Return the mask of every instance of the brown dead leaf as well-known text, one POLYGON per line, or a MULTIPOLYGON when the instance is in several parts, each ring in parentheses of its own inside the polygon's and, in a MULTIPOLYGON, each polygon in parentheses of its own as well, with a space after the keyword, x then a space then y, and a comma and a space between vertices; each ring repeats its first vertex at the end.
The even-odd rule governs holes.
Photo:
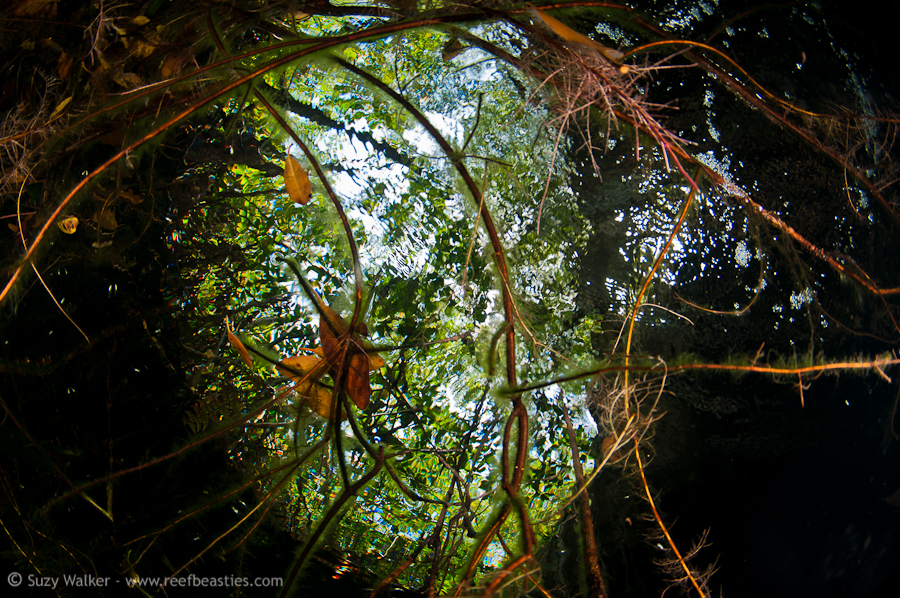
POLYGON ((145 37, 128 37, 122 40, 127 49, 137 58, 144 58, 153 54, 159 47, 163 45, 163 41, 158 32, 155 31, 145 37))
MULTIPOLYGON (((276 365, 277 370, 295 383, 295 392, 301 399, 301 405, 308 408, 324 418, 329 419, 332 413, 333 390, 319 383, 318 379, 327 371, 327 363, 314 355, 304 355, 283 359, 280 365, 276 365)), ((345 413, 341 419, 346 419, 345 413)))
POLYGON ((187 51, 168 55, 163 62, 160 73, 163 79, 167 79, 179 75, 194 58, 192 53, 187 51))
POLYGON ((283 359, 280 364, 276 364, 276 368, 281 374, 297 383, 305 382, 310 380, 314 380, 325 373, 327 369, 327 365, 320 357, 313 355, 302 355, 283 359), (303 380, 307 375, 309 380, 303 380))
POLYGON ((442 50, 442 59, 445 61, 449 61, 468 48, 456 37, 453 37, 445 44, 442 50))
POLYGON ((122 87, 128 89, 139 87, 142 83, 141 77, 134 73, 120 73, 113 77, 113 81, 122 87))
POLYGON ((51 114, 48 120, 52 121, 59 117, 71 101, 73 96, 69 96, 60 102, 60 103, 54 110, 51 114))
POLYGON ((57 70, 60 80, 65 81, 69 78, 74 62, 73 58, 64 52, 62 52, 59 57, 57 66, 57 70))
POLYGON ((330 373, 335 380, 340 379, 342 373, 346 373, 344 388, 348 396, 358 408, 365 409, 369 404, 371 393, 369 373, 384 366, 384 360, 377 354, 368 352, 371 348, 369 344, 361 338, 357 331, 350 335, 349 324, 332 309, 319 300, 319 306, 323 314, 320 318, 319 329, 321 345, 321 354, 328 363, 330 373))
POLYGON ((249 353, 243 344, 237 336, 233 334, 228 318, 226 317, 225 321, 226 325, 227 337, 230 344, 238 351, 246 365, 249 367, 253 367, 252 359, 249 353))
POLYGON ((58 0, 25 0, 18 4, 14 10, 14 14, 18 16, 41 16, 47 18, 52 18, 56 16, 57 12, 57 4, 58 0))
MULTIPOLYGON (((616 435, 611 435, 604 438, 601 444, 601 450, 604 457, 613 449, 617 441, 616 435)), ((609 463, 614 463, 624 458, 625 448, 621 447, 613 453, 609 458, 609 463)))
POLYGON ((119 198, 123 198, 130 202, 131 204, 136 205, 142 203, 143 198, 131 192, 127 191, 121 191, 119 194, 119 198))
POLYGON ((612 62, 617 64, 624 57, 623 53, 605 46, 582 34, 570 28, 558 20, 539 10, 533 9, 533 13, 546 25, 553 31, 563 39, 580 47, 598 52, 612 62))
POLYGON ((20 233, 18 222, 21 221, 22 230, 22 234, 23 238, 27 234, 31 227, 31 221, 33 220, 35 213, 31 212, 26 214, 21 215, 20 219, 15 221, 16 223, 7 223, 7 227, 15 233, 20 233))
POLYGON ((98 227, 108 230, 115 230, 118 226, 113 209, 107 208, 108 209, 99 210, 93 214, 93 220, 98 223, 98 227))
POLYGON ((311 184, 307 173, 293 157, 289 156, 285 160, 284 175, 285 187, 291 200, 304 206, 309 200, 311 196, 311 184))

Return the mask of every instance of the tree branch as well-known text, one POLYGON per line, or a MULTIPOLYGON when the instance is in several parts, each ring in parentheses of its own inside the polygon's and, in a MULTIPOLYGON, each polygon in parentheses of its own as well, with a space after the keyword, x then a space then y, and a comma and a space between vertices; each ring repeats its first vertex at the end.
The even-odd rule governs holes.
POLYGON ((413 161, 408 156, 386 142, 377 140, 369 131, 358 131, 332 118, 320 109, 296 99, 287 90, 275 88, 261 79, 255 82, 257 89, 265 93, 278 106, 294 114, 321 126, 346 133, 351 139, 355 138, 363 144, 370 144, 377 151, 382 152, 387 159, 399 164, 410 166, 413 161))

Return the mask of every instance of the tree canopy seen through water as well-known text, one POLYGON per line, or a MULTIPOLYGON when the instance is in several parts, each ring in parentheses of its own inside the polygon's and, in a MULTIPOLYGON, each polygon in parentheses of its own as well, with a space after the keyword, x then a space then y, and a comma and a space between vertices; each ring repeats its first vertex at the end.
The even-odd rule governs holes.
POLYGON ((145 2, 133 3, 20 0, 3 9, 2 176, 2 443, 4 566, 28 579, 92 575, 153 588, 189 575, 278 581, 227 590, 230 595, 311 595, 324 590, 363 595, 648 596, 675 586, 689 595, 882 595, 897 551, 897 297, 899 290, 895 82, 836 11, 818 5, 668 2, 523 4, 500 2, 145 2), (803 516, 793 511, 793 493, 805 492, 803 516), (780 505, 763 518, 758 501, 780 505))

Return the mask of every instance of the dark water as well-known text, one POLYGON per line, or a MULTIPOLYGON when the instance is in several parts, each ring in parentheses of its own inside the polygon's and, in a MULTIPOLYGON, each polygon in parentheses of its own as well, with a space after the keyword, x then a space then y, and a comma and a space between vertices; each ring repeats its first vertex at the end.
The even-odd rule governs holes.
MULTIPOLYGON (((167 207, 162 200, 147 210, 152 218, 122 222, 138 241, 116 260, 96 265, 89 252, 47 279, 59 297, 79 298, 71 313, 96 340, 91 348, 79 348, 78 334, 39 289, 31 289, 4 325, 1 396, 29 435, 6 418, 0 438, 5 489, 0 515, 17 538, 31 537, 48 562, 67 562, 69 546, 83 546, 90 555, 83 567, 119 577, 127 567, 116 539, 150 533, 177 519, 186 506, 203 504, 202 489, 232 487, 237 477, 215 442, 167 465, 120 478, 114 485, 114 522, 83 501, 69 501, 38 515, 52 498, 72 490, 59 473, 72 480, 98 479, 126 465, 139 464, 186 441, 181 416, 193 403, 179 359, 189 330, 180 330, 161 290, 178 265, 165 242, 167 207), (107 462, 112 436, 116 463, 107 462), (43 544, 40 533, 55 539, 43 544), (34 530, 25 521, 42 522, 34 530)), ((672 380, 662 408, 667 414, 657 427, 648 475, 679 546, 686 548, 708 528, 710 546, 700 553, 700 564, 719 564, 710 586, 728 596, 810 596, 875 598, 900 595, 900 506, 895 496, 900 487, 896 371, 888 370, 892 384, 873 374, 816 379, 804 393, 804 408, 796 385, 761 377, 684 376, 672 380)), ((767 10, 738 23, 729 41, 735 58, 766 85, 789 91, 814 111, 845 104, 858 111, 867 97, 873 105, 896 109, 897 75, 887 41, 893 41, 892 18, 861 7, 842 8, 823 3, 823 9, 767 10), (839 60, 844 47, 851 58, 839 60)), ((747 189, 758 183, 758 198, 823 247, 851 254, 884 287, 900 286, 896 229, 879 214, 875 225, 835 225, 844 204, 841 170, 728 93, 716 88, 712 122, 720 139, 697 134, 698 151, 730 149, 732 174, 747 189)), ((690 311, 695 326, 678 323, 649 330, 640 340, 644 352, 669 357, 688 351, 714 362, 732 353, 753 355, 761 344, 784 353, 803 350, 811 332, 802 318, 773 310, 797 287, 772 273, 770 290, 744 319, 727 322, 690 311)), ((661 555, 642 535, 654 527, 638 520, 647 511, 634 478, 602 475, 592 493, 604 566, 612 596, 657 596, 667 585, 652 561, 661 555)), ((749 298, 743 288, 756 276, 734 267, 735 238, 711 244, 697 237, 675 271, 681 292, 726 305, 749 298)), ((237 562, 250 574, 268 575, 288 567, 296 543, 272 525, 260 531, 253 553, 237 551, 226 560, 208 559, 195 570, 209 575, 233 572, 237 562)), ((826 273, 820 290, 832 312, 859 328, 885 339, 885 306, 826 273)), ((680 109, 668 122, 685 131, 707 120, 703 73, 663 76, 651 91, 660 102, 677 99, 680 109)), ((698 10, 677 34, 697 40, 712 33, 723 20, 748 8, 742 3, 672 5, 659 2, 645 8, 658 23, 698 10)), ((199 539, 220 521, 214 511, 181 524, 152 549, 150 555, 181 564, 196 555, 199 539)), ((590 294, 585 287, 605 285, 607 256, 619 248, 594 238, 579 300, 583 313, 609 314, 621 309, 612 293, 590 294)), ((829 355, 870 355, 895 349, 896 341, 846 334, 831 325, 815 341, 829 355)), ((582 208, 601 229, 615 220, 614 210, 585 199, 582 208)), ((24 569, 25 554, 6 543, 2 571, 24 569)), ((770 267, 787 277, 792 264, 786 254, 771 250, 770 267)), ((729 218, 726 205, 709 206, 705 223, 729 218)), ((107 488, 102 483, 88 491, 93 500, 103 505, 107 488)), ((563 562, 547 576, 567 576, 573 563, 563 562)), ((562 545, 575 553, 577 541, 563 535, 562 545)), ((359 587, 331 591, 348 596, 359 587)), ((161 158, 156 171, 167 171, 161 158)), ((319 575, 329 580, 328 566, 319 575)))

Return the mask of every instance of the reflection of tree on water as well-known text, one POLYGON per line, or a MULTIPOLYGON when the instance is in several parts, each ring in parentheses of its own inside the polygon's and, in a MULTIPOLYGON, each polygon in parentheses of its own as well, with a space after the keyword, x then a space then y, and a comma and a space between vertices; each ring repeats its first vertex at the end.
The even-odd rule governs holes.
MULTIPOLYGON (((384 36, 343 46, 337 61, 314 56, 174 127, 155 150, 132 150, 65 212, 79 215, 82 228, 48 243, 35 235, 60 199, 103 161, 213 89, 284 57, 251 56, 85 123, 86 131, 54 129, 67 143, 46 146, 72 166, 57 172, 18 146, 4 158, 34 169, 34 179, 4 178, 3 217, 17 215, 4 244, 11 256, 29 242, 59 307, 40 286, 15 288, 0 392, 9 412, 3 512, 15 567, 61 572, 95 568, 146 576, 177 571, 279 573, 297 571, 316 540, 332 578, 365 568, 364 585, 395 584, 441 593, 464 581, 471 591, 567 594, 651 595, 678 579, 694 594, 717 557, 720 570, 709 584, 736 593, 876 595, 896 543, 889 497, 900 483, 887 468, 896 459, 893 393, 884 379, 898 332, 887 289, 897 287, 890 139, 893 121, 864 119, 891 105, 863 60, 842 52, 842 33, 812 7, 766 8, 727 22, 729 9, 653 7, 640 17, 626 10, 569 8, 540 23, 529 11, 475 12, 470 30, 456 8, 425 13, 448 29, 439 32, 378 18, 369 7, 316 5, 303 12, 340 15, 339 20, 238 12, 184 13, 153 4, 149 27, 138 15, 114 13, 135 30, 125 34, 98 21, 89 50, 102 65, 59 77, 67 87, 89 86, 111 103, 130 82, 176 75, 302 32, 317 38, 384 26, 384 36), (278 259, 297 258, 312 286, 347 317, 348 361, 361 360, 366 329, 388 365, 372 375, 372 404, 351 418, 348 434, 282 396, 288 378, 331 397, 346 382, 337 350, 314 387, 295 371, 276 382, 265 363, 315 347, 317 318, 278 259), (302 208, 280 198, 285 150, 314 171, 320 161, 346 196, 328 200, 329 184, 313 180, 314 201, 302 208), (635 48, 670 36, 697 42, 650 46, 633 57, 575 48, 563 26, 591 33, 607 47, 635 48), (561 513, 574 483, 570 435, 590 483, 592 525, 576 499, 561 513), (226 346, 224 315, 254 354, 250 370, 226 346), (156 28, 189 15, 190 40, 156 28), (675 226, 680 229, 645 289, 644 283, 675 226), (701 537, 712 545, 697 552, 688 578, 684 562, 701 537), (54 529, 21 505, 47 506, 54 529), (90 347, 63 316, 60 307, 87 332, 90 347), (820 368, 841 363, 842 377, 824 377, 820 368), (598 545, 585 551, 582 541, 592 526, 598 545), (738 374, 701 367, 770 369, 738 374), (746 72, 703 46, 726 51, 746 72), (215 450, 225 450, 234 468, 223 468, 215 450), (586 405, 601 430, 592 439, 586 405), (535 387, 520 397, 501 386, 535 387), (166 495, 146 500, 148 486, 166 495)), ((59 35, 67 56, 83 41, 59 35)), ((47 117, 66 96, 44 98, 47 117)), ((6 270, 29 285, 27 268, 6 270)))
MULTIPOLYGON (((885 570, 872 564, 896 554, 896 516, 883 500, 898 482, 889 472, 896 461, 893 390, 882 380, 851 377, 781 381, 751 374, 735 379, 705 373, 671 377, 666 386, 672 393, 659 407, 667 413, 654 428, 654 457, 647 470, 685 547, 708 528, 711 546, 697 556, 701 569, 719 556, 716 579, 731 593, 875 595, 887 584, 885 570), (800 407, 799 384, 803 384, 805 409, 800 407)), ((833 269, 818 256, 798 246, 739 202, 710 190, 692 214, 655 303, 676 310, 680 317, 662 309, 644 308, 638 351, 672 361, 688 351, 709 362, 729 357, 764 360, 773 355, 875 354, 890 350, 896 331, 885 303, 833 269)), ((857 266, 886 288, 896 286, 897 252, 889 232, 893 217, 829 155, 858 163, 887 155, 870 139, 868 125, 836 136, 828 126, 801 120, 800 134, 791 134, 695 69, 659 74, 653 89, 676 97, 678 108, 665 123, 676 131, 695 130, 693 154, 702 156, 819 249, 855 271, 857 266), (801 135, 812 135, 828 153, 822 152, 801 135)), ((678 207, 667 187, 642 188, 645 178, 621 176, 630 148, 626 139, 595 159, 605 177, 601 183, 583 166, 578 194, 596 232, 586 254, 605 256, 587 263, 579 304, 586 313, 627 312, 632 303, 615 299, 629 296, 640 281, 620 276, 623 266, 641 260, 640 245, 653 244, 658 235, 644 236, 649 228, 665 228, 678 207)), ((784 20, 761 17, 756 26, 739 27, 729 47, 738 61, 749 46, 736 43, 764 28, 766 52, 753 51, 754 77, 765 86, 790 84, 786 98, 803 98, 806 111, 834 112, 834 105, 853 106, 871 115, 871 95, 882 96, 877 82, 868 91, 858 87, 862 69, 814 36, 796 13, 784 20), (790 52, 800 39, 809 61, 791 69, 790 52)), ((635 482, 601 478, 595 485, 595 515, 604 552, 611 585, 625 592, 652 591, 642 566, 651 556, 620 515, 629 511, 615 490, 635 482), (633 552, 617 549, 633 541, 633 552)), ((604 351, 617 339, 617 326, 595 335, 594 347, 604 351)), ((871 179, 879 191, 893 178, 883 169, 884 179, 871 179)), ((581 149, 576 163, 590 164, 581 149)), ((881 132, 894 125, 881 122, 881 132)))

